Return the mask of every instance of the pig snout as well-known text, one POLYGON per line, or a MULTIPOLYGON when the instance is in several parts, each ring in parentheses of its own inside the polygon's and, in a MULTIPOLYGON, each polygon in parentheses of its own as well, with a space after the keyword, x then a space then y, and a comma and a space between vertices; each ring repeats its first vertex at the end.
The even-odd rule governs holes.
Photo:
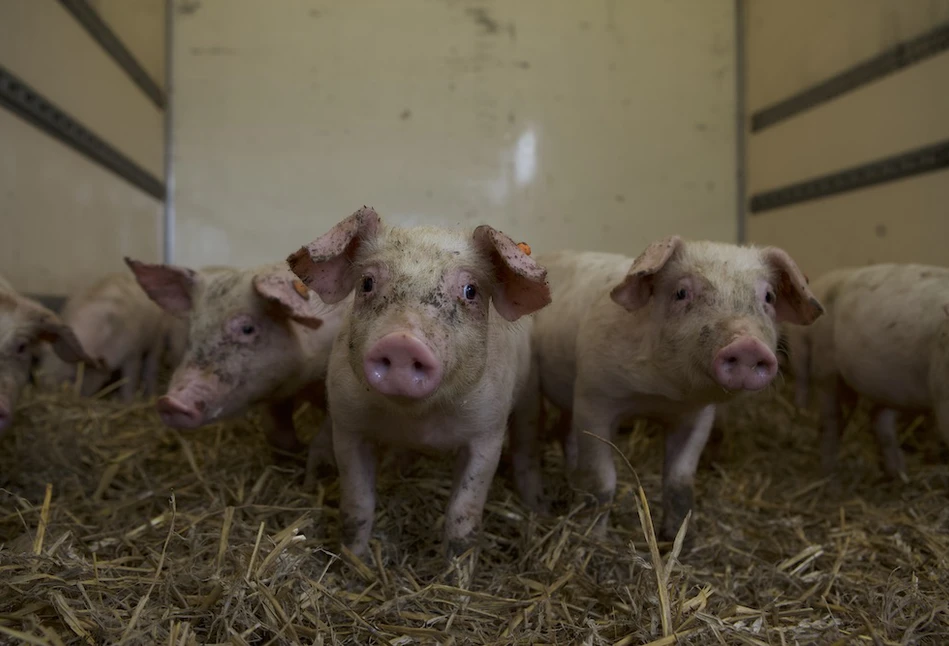
POLYGON ((756 391, 767 387, 777 373, 777 360, 773 352, 760 340, 752 338, 739 338, 721 349, 714 358, 712 369, 714 380, 727 390, 743 390, 756 391))
POLYGON ((203 401, 197 401, 190 403, 186 403, 170 395, 165 395, 158 400, 156 407, 163 423, 167 426, 178 429, 194 429, 200 427, 204 422, 204 411, 206 407, 203 401))
POLYGON ((441 363, 427 344, 409 333, 399 332, 386 335, 374 344, 366 354, 363 363, 365 375, 370 385, 383 395, 400 396, 415 399, 422 399, 433 393, 441 382, 443 371, 441 363))

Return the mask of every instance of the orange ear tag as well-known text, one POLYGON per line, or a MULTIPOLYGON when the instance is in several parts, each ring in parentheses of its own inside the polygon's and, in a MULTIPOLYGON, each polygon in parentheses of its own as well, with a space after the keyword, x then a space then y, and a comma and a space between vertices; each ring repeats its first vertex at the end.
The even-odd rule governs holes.
POLYGON ((531 254, 531 248, 529 244, 525 242, 517 243, 517 246, 525 255, 530 256, 531 254))
POLYGON ((304 283, 298 279, 293 279, 292 284, 296 292, 303 298, 308 300, 309 296, 308 289, 304 283))

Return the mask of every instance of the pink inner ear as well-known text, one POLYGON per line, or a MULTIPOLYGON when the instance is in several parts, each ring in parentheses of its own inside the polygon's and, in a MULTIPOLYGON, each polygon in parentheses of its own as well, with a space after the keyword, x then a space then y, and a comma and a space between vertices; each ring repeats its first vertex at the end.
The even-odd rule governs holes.
POLYGON ((775 284, 778 294, 778 298, 775 308, 777 321, 801 325, 808 325, 814 322, 824 311, 823 307, 810 290, 804 275, 786 252, 776 247, 769 247, 762 250, 762 257, 776 277, 775 284))
POLYGON ((292 320, 312 329, 318 329, 323 322, 320 312, 323 305, 314 293, 302 293, 294 287, 293 282, 296 278, 289 272, 280 272, 255 276, 253 283, 256 291, 263 298, 269 302, 277 305, 282 313, 292 320))
POLYGON ((652 293, 651 276, 637 276, 627 275, 622 282, 614 287, 610 293, 612 300, 629 311, 634 311, 646 305, 652 293))
POLYGON ((190 311, 193 305, 191 295, 198 276, 190 269, 167 265, 143 263, 126 257, 125 261, 134 274, 139 284, 148 296, 152 300, 167 312, 174 314, 184 314, 190 311))
POLYGON ((626 276, 622 282, 611 290, 610 294, 613 301, 630 311, 634 311, 646 305, 652 294, 654 277, 668 262, 684 243, 680 236, 672 235, 649 244, 641 254, 634 259, 626 276))
POLYGON ((509 321, 513 321, 538 310, 551 302, 549 286, 546 280, 546 269, 539 265, 506 235, 485 224, 476 228, 473 237, 478 248, 491 259, 498 283, 492 297, 495 308, 502 317, 509 321))
POLYGON ((333 304, 341 301, 353 290, 355 278, 351 270, 351 265, 362 242, 377 236, 382 224, 377 213, 371 208, 364 207, 339 223, 326 233, 289 256, 287 261, 291 271, 320 296, 324 303, 333 304))

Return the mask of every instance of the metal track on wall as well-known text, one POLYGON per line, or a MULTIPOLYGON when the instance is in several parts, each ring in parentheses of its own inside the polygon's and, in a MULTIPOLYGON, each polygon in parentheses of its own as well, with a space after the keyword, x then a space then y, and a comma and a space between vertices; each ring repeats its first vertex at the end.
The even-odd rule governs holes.
POLYGON ((163 182, 93 133, 9 71, 0 65, 0 104, 19 116, 70 147, 125 179, 133 185, 160 200, 165 199, 165 187, 163 182))
POLYGON ((90 35, 116 62, 159 109, 165 109, 165 97, 162 91, 115 34, 102 19, 96 10, 91 7, 86 0, 59 0, 60 4, 85 28, 90 35))
POLYGON ((854 167, 758 194, 752 197, 750 203, 750 212, 754 215, 767 211, 803 202, 848 192, 913 176, 949 168, 949 140, 909 151, 866 164, 854 167))
POLYGON ((900 44, 889 50, 786 99, 760 110, 751 116, 751 132, 757 132, 846 93, 873 82, 902 69, 936 55, 949 49, 949 23, 919 37, 900 44))

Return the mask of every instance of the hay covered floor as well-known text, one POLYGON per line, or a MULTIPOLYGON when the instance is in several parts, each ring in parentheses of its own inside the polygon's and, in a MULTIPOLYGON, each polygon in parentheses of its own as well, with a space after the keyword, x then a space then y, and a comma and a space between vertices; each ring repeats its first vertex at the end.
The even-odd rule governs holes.
MULTIPOLYGON (((949 644, 949 474, 944 450, 927 420, 905 420, 909 484, 884 482, 865 415, 856 413, 844 441, 839 489, 817 480, 817 435, 813 421, 793 414, 783 395, 773 392, 728 409, 722 417, 724 432, 707 448, 697 482, 697 513, 688 529, 694 548, 670 563, 667 545, 654 554, 637 510, 635 478, 626 466, 620 467, 622 493, 609 535, 600 542, 589 537, 587 518, 568 510, 550 519, 527 518, 500 475, 486 507, 483 549, 475 571, 449 566, 439 553, 442 516, 451 482, 447 465, 422 461, 400 476, 393 468, 380 473, 373 559, 353 565, 337 548, 338 488, 330 479, 305 492, 299 465, 275 466, 254 417, 186 434, 163 428, 147 402, 128 407, 112 402, 80 400, 69 394, 26 394, 15 429, 0 441, 0 643, 57 644, 509 644, 949 644)), ((617 441, 638 474, 658 525, 661 438, 654 428, 642 429, 617 441)), ((555 451, 551 451, 547 474, 553 487, 563 487, 555 451)), ((316 425, 303 419, 305 433, 316 425)))

